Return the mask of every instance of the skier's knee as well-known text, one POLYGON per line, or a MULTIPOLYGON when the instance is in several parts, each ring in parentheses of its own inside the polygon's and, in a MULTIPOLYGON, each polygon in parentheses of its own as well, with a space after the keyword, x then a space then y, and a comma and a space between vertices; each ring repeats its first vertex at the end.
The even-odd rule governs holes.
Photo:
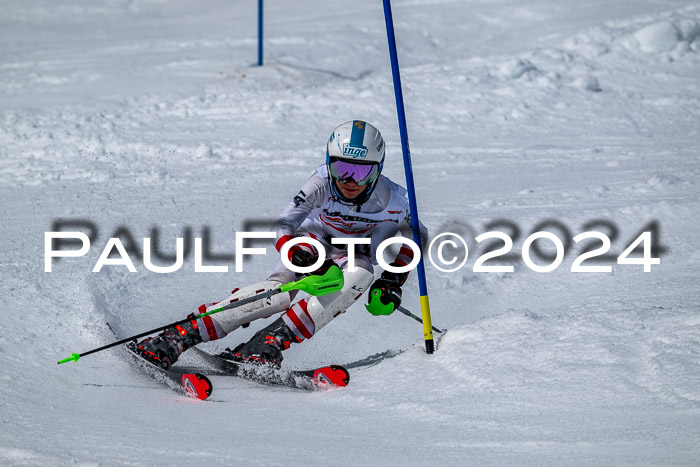
POLYGON ((344 271, 344 285, 341 290, 332 294, 320 297, 316 296, 301 300, 291 307, 288 312, 282 318, 299 339, 307 339, 311 337, 334 318, 343 312, 362 296, 374 279, 374 274, 363 268, 358 268, 351 272, 344 271))

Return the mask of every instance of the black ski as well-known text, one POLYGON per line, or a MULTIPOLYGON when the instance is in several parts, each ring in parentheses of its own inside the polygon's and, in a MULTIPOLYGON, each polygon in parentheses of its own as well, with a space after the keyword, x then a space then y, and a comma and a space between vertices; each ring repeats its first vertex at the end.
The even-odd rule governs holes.
POLYGON ((345 364, 344 367, 348 369, 354 369, 374 366, 384 361, 385 360, 393 358, 404 352, 403 350, 388 350, 386 351, 369 356, 351 363, 345 364))
POLYGON ((335 387, 344 387, 349 383, 350 377, 348 370, 339 365, 332 365, 309 370, 286 371, 264 366, 237 363, 220 355, 212 355, 196 347, 190 350, 221 374, 238 377, 266 385, 287 387, 306 390, 310 391, 335 387))
MULTIPOLYGON (((136 342, 130 342, 124 345, 128 352, 131 360, 139 369, 153 378, 179 393, 202 400, 206 399, 211 395, 213 388, 211 381, 204 374, 184 371, 177 368, 173 368, 165 369, 141 357, 136 347, 136 342)), ((108 326, 118 340, 120 338, 108 322, 108 326)))
MULTIPOLYGON (((388 350, 375 354, 369 356, 353 362, 344 364, 343 367, 347 369, 356 369, 372 367, 381 363, 386 360, 394 358, 415 347, 415 346, 399 350, 388 350)), ((446 330, 436 338, 434 343, 436 348, 445 334, 447 330, 446 330)))

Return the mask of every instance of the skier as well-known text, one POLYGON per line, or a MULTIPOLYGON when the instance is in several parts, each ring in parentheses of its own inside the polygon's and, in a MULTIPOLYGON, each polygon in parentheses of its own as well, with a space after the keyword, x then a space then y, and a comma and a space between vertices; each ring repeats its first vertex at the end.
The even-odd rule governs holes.
MULTIPOLYGON (((326 163, 318 167, 274 223, 273 229, 276 233, 276 250, 280 250, 287 241, 298 236, 314 238, 323 245, 327 257, 343 270, 344 284, 342 290, 323 297, 304 297, 292 304, 297 291, 280 293, 267 298, 167 329, 159 335, 140 342, 137 346, 143 357, 165 368, 169 368, 185 350, 200 343, 220 339, 238 328, 258 319, 284 312, 282 316, 258 332, 248 342, 224 353, 227 357, 238 362, 254 362, 279 366, 282 360, 282 351, 311 337, 354 303, 367 289, 380 291, 382 304, 394 303, 394 309, 401 304, 401 288, 409 274, 385 271, 374 281, 377 245, 399 232, 410 238, 411 229, 406 190, 381 174, 385 153, 385 144, 379 130, 360 119, 339 124, 327 142, 326 163), (371 238, 371 245, 355 245, 354 270, 350 271, 347 245, 331 244, 331 238, 371 238)), ((201 305, 198 310, 200 314, 217 308, 225 304, 271 290, 298 278, 297 274, 286 268, 280 259, 268 280, 233 291, 230 297, 220 302, 201 305)), ((312 244, 300 243, 290 248, 288 258, 294 266, 307 267, 316 263, 319 253, 312 244)), ((413 258, 413 250, 404 244, 391 265, 399 267, 409 264, 413 258)), ((428 230, 421 224, 421 242, 425 244, 428 230)))

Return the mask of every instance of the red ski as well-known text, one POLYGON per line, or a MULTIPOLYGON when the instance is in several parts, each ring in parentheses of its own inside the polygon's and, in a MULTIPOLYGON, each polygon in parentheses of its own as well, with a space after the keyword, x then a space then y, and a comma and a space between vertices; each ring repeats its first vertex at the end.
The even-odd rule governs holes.
POLYGON ((211 395, 213 388, 211 381, 204 375, 200 373, 192 373, 183 371, 176 368, 165 369, 143 358, 136 348, 135 343, 128 343, 125 346, 129 351, 134 360, 137 365, 156 380, 161 382, 177 392, 183 393, 197 399, 204 400, 211 395))

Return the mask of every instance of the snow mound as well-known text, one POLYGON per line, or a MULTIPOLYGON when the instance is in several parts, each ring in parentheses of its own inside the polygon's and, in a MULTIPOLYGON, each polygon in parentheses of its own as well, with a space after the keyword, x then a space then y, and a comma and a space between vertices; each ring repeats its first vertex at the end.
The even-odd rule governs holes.
POLYGON ((697 52, 700 47, 700 20, 696 11, 677 12, 663 19, 633 25, 631 32, 620 38, 619 42, 627 49, 633 52, 638 51, 644 54, 657 55, 674 59, 679 59, 690 52, 697 52))
POLYGON ((656 306, 645 308, 613 300, 604 307, 571 306, 564 309, 539 310, 515 309, 450 329, 439 342, 438 349, 433 356, 423 355, 419 345, 375 367, 358 372, 357 393, 376 392, 377 386, 364 386, 364 381, 390 381, 404 388, 407 399, 414 395, 425 400, 436 398, 467 398, 475 403, 470 410, 480 407, 496 407, 502 404, 536 408, 545 400, 551 409, 569 410, 574 406, 590 409, 632 405, 652 407, 700 408, 700 376, 695 369, 695 356, 700 350, 700 330, 697 311, 686 307, 656 306), (418 381, 426 376, 442 382, 428 389, 418 381))
POLYGON ((634 33, 633 36, 636 40, 641 51, 648 53, 656 53, 667 52, 674 49, 682 38, 680 31, 674 24, 668 21, 660 21, 647 26, 634 33))
POLYGON ((679 59, 688 52, 697 52, 700 45, 700 14, 698 9, 685 9, 669 13, 642 17, 620 22, 613 22, 584 31, 567 40, 564 45, 565 49, 579 54, 589 60, 598 61, 601 57, 609 55, 617 59, 626 61, 630 59, 627 53, 637 54, 641 53, 635 60, 645 60, 644 56, 659 56, 679 59))
POLYGON ((499 75, 506 79, 518 79, 528 72, 537 72, 537 69, 528 59, 517 59, 509 60, 501 65, 499 69, 499 75))
POLYGON ((595 92, 599 92, 602 91, 598 79, 592 76, 588 75, 586 76, 582 76, 578 77, 574 80, 572 84, 577 87, 583 90, 595 92))
MULTIPOLYGON (((640 78, 653 79, 658 71, 651 68, 676 60, 695 57, 700 41, 700 9, 684 9, 674 12, 637 17, 622 21, 606 23, 586 29, 557 43, 540 46, 530 51, 522 51, 516 55, 473 58, 460 64, 460 75, 465 76, 481 85, 491 84, 500 103, 506 98, 516 99, 526 93, 530 96, 529 102, 505 113, 504 120, 521 120, 532 112, 533 99, 540 91, 543 100, 551 107, 551 92, 555 91, 567 95, 582 91, 597 93, 610 90, 611 84, 618 86, 621 71, 624 77, 633 66, 640 78)), ((480 101, 484 97, 480 95, 474 98, 480 101)))
POLYGON ((700 22, 695 18, 680 16, 676 16, 671 18, 653 22, 636 27, 634 31, 620 39, 620 43, 630 51, 639 51, 644 54, 659 55, 675 59, 679 59, 689 52, 697 52, 700 47, 700 22))
POLYGON ((657 173, 647 180, 647 184, 651 187, 657 189, 661 189, 672 186, 677 185, 684 182, 682 178, 676 175, 672 174, 657 173))
MULTIPOLYGON (((537 310, 514 309, 449 329, 433 355, 426 355, 418 345, 373 367, 353 372, 354 387, 334 396, 342 402, 362 405, 374 414, 375 420, 391 420, 398 417, 419 420, 427 433, 439 433, 441 446, 478 446, 482 441, 508 449, 530 440, 544 419, 548 425, 547 440, 557 444, 595 444, 610 431, 620 434, 620 438, 635 442, 626 434, 636 429, 649 430, 650 426, 644 417, 663 418, 670 412, 700 409, 700 377, 696 370, 700 338, 700 322, 696 310, 681 306, 657 306, 641 307, 618 300, 592 306, 580 305, 537 310), (580 423, 571 423, 576 414, 586 414, 585 420, 595 420, 585 431, 578 430, 580 423), (458 424, 462 429, 448 433, 438 427, 458 424), (462 400, 464 404, 450 405, 449 400, 462 400)), ((649 459, 647 452, 637 460, 649 459)))

